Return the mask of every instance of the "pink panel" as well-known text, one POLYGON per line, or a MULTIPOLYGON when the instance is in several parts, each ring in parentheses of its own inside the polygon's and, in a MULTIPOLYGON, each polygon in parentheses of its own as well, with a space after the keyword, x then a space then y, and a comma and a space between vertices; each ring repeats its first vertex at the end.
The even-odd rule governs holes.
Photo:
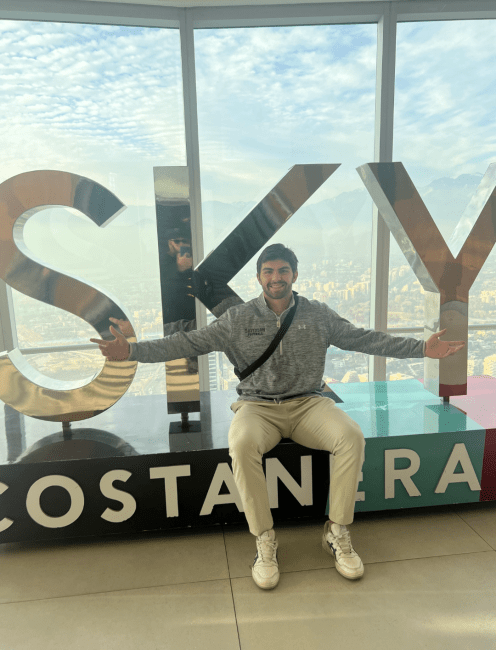
POLYGON ((496 501, 496 378, 487 376, 468 377, 468 395, 450 398, 450 403, 464 412, 472 419, 486 429, 486 435, 481 482, 480 501, 496 501))

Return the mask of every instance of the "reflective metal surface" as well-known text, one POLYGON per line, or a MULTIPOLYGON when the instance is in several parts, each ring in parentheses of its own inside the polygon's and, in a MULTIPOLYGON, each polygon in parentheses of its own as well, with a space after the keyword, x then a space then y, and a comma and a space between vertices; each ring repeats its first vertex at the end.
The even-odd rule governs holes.
POLYGON ((24 421, 25 419, 20 413, 5 403, 3 406, 5 429, 5 433, 7 453, 7 462, 12 462, 16 460, 24 450, 26 445, 26 434, 24 421))
POLYGON ((198 297, 212 313, 217 316, 231 306, 242 301, 227 285, 230 281, 289 219, 336 170, 340 164, 307 164, 293 166, 277 184, 224 240, 221 244, 202 261, 195 270, 193 279, 198 297))
MULTIPOLYGON (((464 213, 450 241, 457 256, 453 255, 428 211, 402 163, 370 163, 356 168, 359 174, 401 249, 426 292, 424 339, 429 338, 434 332, 447 328, 444 340, 468 340, 468 309, 469 291, 479 272, 496 242, 496 164, 490 165, 476 193, 464 213)), ((453 356, 438 360, 424 358, 425 387, 436 395, 447 396, 466 394, 467 386, 467 347, 453 356)))
MULTIPOLYGON (((97 226, 104 227, 126 207, 109 190, 89 179, 66 172, 46 170, 24 173, 9 179, 0 185, 0 277, 13 288, 28 296, 76 315, 92 325, 102 338, 111 340, 109 317, 129 320, 129 316, 113 299, 96 288, 72 276, 64 274, 36 259, 26 247, 23 237, 23 229, 28 219, 46 207, 63 206, 77 209, 91 219, 97 226)), ((105 362, 103 369, 88 384, 86 380, 75 382, 50 379, 30 366, 18 349, 0 353, 0 399, 22 413, 37 418, 54 421, 82 420, 93 416, 111 407, 126 391, 132 382, 138 362, 105 362)), ((130 341, 136 341, 133 331, 130 341)))
POLYGON ((137 451, 123 439, 107 431, 93 428, 74 429, 68 437, 63 431, 54 433, 37 441, 21 455, 17 459, 17 463, 28 463, 51 462, 63 460, 73 460, 93 458, 106 458, 138 455, 137 451))
MULTIPOLYGON (((192 285, 193 262, 188 167, 154 167, 154 180, 161 291, 164 335, 168 335, 180 330, 190 330, 196 328, 195 298, 192 285)), ((169 413, 200 412, 200 390, 197 358, 173 360, 165 363, 166 372, 167 404, 169 413)))
MULTIPOLYGON (((244 302, 227 284, 330 176, 338 168, 338 164, 311 164, 294 166, 226 238, 192 272, 191 237, 188 174, 186 167, 154 167, 157 225, 164 320, 164 334, 168 335, 180 330, 194 329, 194 297, 198 298, 217 318, 232 306, 244 302)), ((168 405, 169 413, 200 411, 199 380, 194 360, 181 359, 166 363, 168 405)))

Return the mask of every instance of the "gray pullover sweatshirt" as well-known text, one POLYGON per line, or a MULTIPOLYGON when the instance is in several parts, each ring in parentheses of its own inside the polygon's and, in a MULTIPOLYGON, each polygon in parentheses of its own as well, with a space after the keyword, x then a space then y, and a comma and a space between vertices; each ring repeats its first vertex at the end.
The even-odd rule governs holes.
MULTIPOLYGON (((400 358, 420 358, 424 356, 424 342, 412 338, 394 337, 381 332, 356 327, 329 308, 326 304, 299 296, 298 306, 292 323, 277 349, 266 362, 248 377, 238 384, 237 391, 241 400, 269 400, 277 402, 297 396, 321 395, 325 385, 322 379, 325 367, 326 351, 331 345, 345 350, 362 352, 372 355, 400 358)), ((273 339, 294 301, 281 316, 277 316, 267 305, 262 293, 258 298, 230 308, 215 321, 203 329, 186 332, 181 331, 160 339, 131 344, 129 359, 146 363, 170 361, 177 358, 194 357, 214 351, 223 351, 232 364, 242 371, 262 355, 273 339)))

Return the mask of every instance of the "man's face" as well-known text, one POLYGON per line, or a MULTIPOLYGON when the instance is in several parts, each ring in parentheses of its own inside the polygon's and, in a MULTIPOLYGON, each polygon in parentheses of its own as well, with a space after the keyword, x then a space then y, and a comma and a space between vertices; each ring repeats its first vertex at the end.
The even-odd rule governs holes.
POLYGON ((260 274, 257 274, 257 278, 263 289, 264 294, 269 298, 274 299, 283 299, 290 295, 292 290, 292 284, 296 281, 298 274, 297 272, 293 274, 290 264, 282 259, 264 262, 261 267, 260 274))

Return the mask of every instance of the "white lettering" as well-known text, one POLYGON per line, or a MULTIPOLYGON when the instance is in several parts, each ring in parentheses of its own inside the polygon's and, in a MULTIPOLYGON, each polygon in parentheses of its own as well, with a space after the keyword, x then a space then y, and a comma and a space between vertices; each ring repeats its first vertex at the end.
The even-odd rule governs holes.
POLYGON ((235 503, 239 512, 244 512, 240 496, 235 483, 233 475, 228 463, 220 463, 217 467, 202 508, 200 512, 200 516, 211 515, 214 505, 221 504, 235 503), (229 490, 229 494, 219 494, 221 487, 224 482, 229 490))
POLYGON ((385 451, 385 499, 395 498, 395 481, 400 480, 405 488, 409 496, 421 496, 420 492, 410 477, 415 474, 420 467, 420 457, 415 451, 408 449, 392 449, 385 451), (410 466, 403 469, 395 469, 395 458, 406 458, 410 460, 410 466))
MULTIPOLYGON (((365 491, 357 491, 355 501, 357 502, 361 502, 365 501, 365 491)), ((361 471, 359 475, 358 483, 359 485, 359 483, 363 481, 363 472, 361 471)), ((358 487, 358 485, 357 484, 357 489, 358 487)))
POLYGON ((27 494, 26 505, 28 513, 33 520, 40 525, 47 528, 60 528, 65 527, 73 523, 78 519, 82 512, 84 507, 84 495, 82 489, 74 480, 64 476, 58 475, 49 475, 39 479, 32 485, 27 494), (46 488, 56 486, 61 487, 69 493, 71 500, 71 504, 68 512, 64 515, 56 517, 49 516, 42 510, 40 502, 41 495, 46 488))
POLYGON ((186 477, 191 475, 191 465, 179 465, 181 466, 163 467, 158 467, 150 468, 150 479, 164 479, 165 489, 166 516, 169 518, 179 516, 178 502, 177 481, 177 477, 186 477))
POLYGON ((313 501, 312 480, 312 456, 301 456, 301 487, 295 480, 277 458, 268 458, 266 462, 266 477, 269 500, 269 504, 271 508, 279 508, 278 479, 285 485, 302 506, 312 505, 313 501))
POLYGON ((131 472, 124 470, 114 470, 106 473, 101 479, 100 484, 101 493, 107 498, 121 502, 123 507, 119 510, 107 508, 101 516, 102 519, 114 523, 119 523, 130 519, 134 514, 136 510, 136 501, 129 493, 118 490, 112 485, 114 481, 126 482, 132 476, 131 472))
MULTIPOLYGON (((0 520, 0 532, 2 532, 6 530, 13 524, 13 520, 12 520, 8 518, 4 518, 0 520)), ((2 482, 0 482, 0 495, 4 493, 8 488, 10 486, 8 486, 2 482)))
POLYGON ((466 482, 472 491, 480 491, 481 487, 478 480, 465 445, 462 442, 454 445, 452 452, 437 486, 434 493, 445 493, 448 485, 454 483, 466 482), (464 472, 458 473, 454 473, 459 462, 464 472))

